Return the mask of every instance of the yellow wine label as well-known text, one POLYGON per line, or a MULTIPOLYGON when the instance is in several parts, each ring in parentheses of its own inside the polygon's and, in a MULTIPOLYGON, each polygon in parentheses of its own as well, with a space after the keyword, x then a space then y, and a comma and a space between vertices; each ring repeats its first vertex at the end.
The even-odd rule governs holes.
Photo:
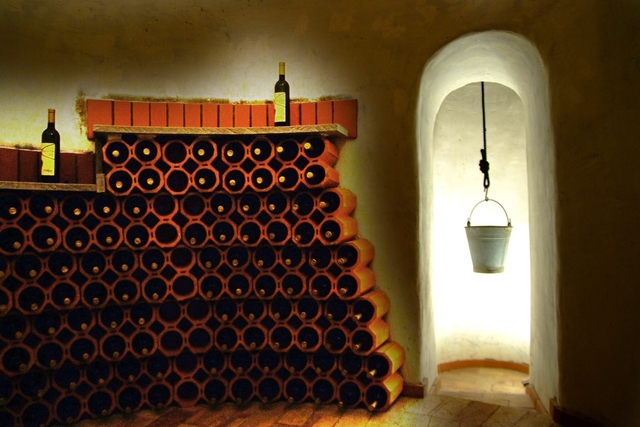
POLYGON ((51 176, 55 175, 55 144, 43 142, 41 145, 41 176, 51 176))
POLYGON ((275 115, 275 122, 286 122, 286 92, 276 92, 274 97, 275 115))

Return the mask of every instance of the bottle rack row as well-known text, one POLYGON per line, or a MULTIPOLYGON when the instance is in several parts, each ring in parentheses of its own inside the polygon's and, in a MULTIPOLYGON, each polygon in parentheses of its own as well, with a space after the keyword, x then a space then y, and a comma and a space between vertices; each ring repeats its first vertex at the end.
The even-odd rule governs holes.
POLYGON ((338 186, 336 146, 325 137, 291 135, 206 137, 120 134, 108 136, 101 149, 108 192, 99 194, 13 191, 0 192, 0 385, 0 425, 52 425, 116 412, 171 405, 185 406, 206 402, 262 400, 314 401, 383 410, 395 401, 403 385, 398 370, 405 359, 401 347, 390 340, 389 326, 384 319, 390 304, 386 293, 375 289, 375 276, 369 266, 374 254, 372 243, 357 237, 357 223, 351 215, 356 206, 355 194, 338 186), (61 375, 76 378, 60 386, 61 375))
POLYGON ((42 194, 31 197, 22 202, 16 195, 9 193, 0 194, 0 218, 6 221, 0 232, 0 253, 6 255, 20 254, 29 249, 40 252, 51 252, 60 248, 73 253, 82 253, 92 248, 107 251, 125 246, 133 250, 141 250, 150 246, 171 247, 181 244, 196 248, 213 245, 226 246, 236 243, 248 246, 270 245, 281 246, 290 242, 306 248, 315 244, 334 245, 353 239, 357 233, 357 222, 349 215, 355 206, 354 194, 345 189, 332 189, 318 193, 316 197, 310 192, 301 193, 290 199, 281 193, 272 193, 264 197, 252 192, 235 198, 225 193, 216 193, 210 198, 194 192, 180 198, 163 193, 148 198, 140 195, 119 199, 104 194, 94 199, 77 195, 65 197, 59 200, 49 195, 42 194))
POLYGON ((127 309, 115 304, 108 305, 98 312, 79 307, 64 313, 47 310, 34 317, 25 318, 23 314, 14 312, 0 318, 0 358, 4 371, 9 375, 19 374, 35 364, 45 369, 59 366, 67 359, 81 364, 99 356, 116 361, 129 352, 143 357, 159 348, 164 354, 177 354, 184 350, 201 353, 212 347, 228 352, 241 348, 254 350, 270 347, 283 353, 297 346, 310 353, 321 348, 337 354, 349 348, 358 354, 365 355, 374 351, 389 338, 389 326, 381 317, 388 311, 390 301, 382 291, 374 291, 350 305, 340 300, 331 300, 321 305, 310 297, 293 302, 285 298, 276 299, 268 304, 259 299, 248 299, 242 302, 229 299, 222 299, 213 303, 195 298, 185 305, 171 300, 155 307, 141 302, 127 309))
MULTIPOLYGON (((309 373, 313 378, 317 376, 332 377, 338 382, 346 378, 357 380, 367 385, 372 381, 381 381, 387 376, 397 371, 404 361, 404 352, 397 343, 387 343, 372 353, 363 356, 351 351, 336 354, 322 348, 310 353, 295 347, 286 352, 279 352, 271 348, 259 349, 239 349, 233 352, 223 352, 218 349, 209 349, 205 352, 197 353, 186 350, 173 355, 168 355, 160 351, 154 351, 141 356, 133 352, 126 352, 115 360, 100 356, 77 363, 70 361, 23 368, 13 376, 3 377, 0 382, 0 406, 7 405, 14 391, 22 390, 24 395, 42 397, 41 389, 48 385, 56 386, 61 392, 68 390, 73 391, 80 382, 80 375, 92 386, 100 387, 109 382, 114 375, 124 382, 134 382, 145 375, 154 380, 161 380, 171 376, 172 369, 180 378, 227 377, 234 375, 254 374, 257 378, 263 374, 279 374, 283 375, 309 373), (29 384, 43 384, 30 392, 29 384)), ((15 359, 7 360, 13 369, 24 365, 19 350, 13 349, 4 353, 16 353, 15 359)))
MULTIPOLYGON (((152 247, 140 252, 135 252, 125 249, 113 251, 88 251, 81 254, 71 254, 67 252, 59 251, 48 254, 40 254, 31 252, 0 258, 0 281, 7 281, 6 288, 16 289, 23 283, 36 282, 47 288, 54 281, 68 278, 78 285, 84 284, 88 279, 115 272, 122 278, 130 275, 138 278, 156 274, 171 278, 175 272, 190 272, 197 276, 205 273, 218 272, 222 277, 227 277, 231 271, 240 271, 245 270, 253 277, 262 272, 271 272, 280 278, 287 272, 292 273, 302 271, 308 277, 316 273, 327 273, 334 277, 344 272, 366 268, 373 257, 374 249, 367 239, 356 239, 335 247, 318 246, 311 248, 302 248, 292 245, 276 248, 269 246, 250 248, 237 245, 225 248, 211 247, 196 249, 180 246, 170 249, 164 249, 152 247), (164 270, 171 266, 171 271, 164 270)), ((106 277, 107 283, 113 281, 106 277)))
POLYGON ((281 191, 335 187, 339 184, 339 176, 333 166, 337 160, 337 147, 325 137, 313 136, 302 138, 267 138, 263 136, 256 137, 249 142, 237 139, 219 143, 207 137, 167 140, 156 137, 126 137, 110 138, 103 147, 104 163, 108 171, 106 177, 108 191, 118 195, 127 195, 132 192, 151 193, 162 190, 178 196, 189 191, 211 192, 220 188, 231 194, 239 194, 247 190, 263 192, 276 188, 281 191))
POLYGON ((263 299, 312 297, 319 302, 334 298, 353 300, 371 290, 375 283, 375 276, 367 266, 373 254, 373 247, 366 239, 357 239, 331 249, 324 247, 301 249, 295 246, 288 246, 279 251, 267 246, 254 249, 236 245, 224 250, 213 247, 196 250, 185 247, 164 250, 153 248, 137 253, 125 249, 107 253, 89 251, 83 254, 70 254, 66 252, 57 252, 41 257, 34 253, 25 253, 18 256, 0 258, 0 317, 13 309, 27 315, 40 313, 49 306, 57 310, 69 310, 78 306, 99 309, 110 303, 132 305, 139 301, 155 304, 170 300, 184 300, 198 296, 206 300, 215 300, 227 297, 238 299, 257 297, 263 299))
POLYGON ((63 229, 70 225, 84 224, 90 226, 99 221, 112 221, 125 226, 131 223, 142 223, 147 224, 163 220, 180 222, 177 217, 178 213, 189 219, 213 222, 209 217, 213 216, 217 219, 231 219, 234 223, 239 224, 248 219, 259 219, 263 224, 272 218, 286 218, 288 222, 295 224, 297 220, 312 220, 316 223, 320 223, 324 217, 344 217, 350 215, 356 206, 356 198, 352 192, 343 188, 328 189, 293 193, 272 192, 265 194, 246 192, 241 195, 233 195, 223 192, 208 194, 192 192, 180 197, 174 196, 164 193, 149 195, 133 195, 123 198, 106 194, 58 195, 51 193, 36 193, 25 197, 24 192, 0 192, 0 218, 4 225, 15 225, 29 230, 34 224, 54 222, 63 229), (269 218, 264 220, 266 214, 269 218))
POLYGON ((301 357, 295 353, 285 356, 263 352, 252 354, 239 352, 229 357, 212 352, 200 357, 186 352, 172 359, 157 353, 141 361, 132 356, 116 364, 100 360, 81 366, 67 364, 54 372, 33 370, 15 379, 0 378, 0 421, 3 426, 42 426, 74 423, 83 419, 102 417, 115 412, 129 413, 142 409, 160 409, 172 405, 187 407, 202 403, 217 404, 229 401, 244 403, 254 400, 269 402, 285 399, 290 403, 314 402, 318 404, 337 403, 341 406, 350 407, 366 406, 371 410, 384 410, 396 399, 402 388, 402 378, 397 372, 398 365, 404 358, 404 352, 390 344, 379 352, 365 359, 347 353, 338 360, 328 355, 317 354, 312 357, 301 357), (350 370, 357 370, 357 375, 349 374, 350 370))

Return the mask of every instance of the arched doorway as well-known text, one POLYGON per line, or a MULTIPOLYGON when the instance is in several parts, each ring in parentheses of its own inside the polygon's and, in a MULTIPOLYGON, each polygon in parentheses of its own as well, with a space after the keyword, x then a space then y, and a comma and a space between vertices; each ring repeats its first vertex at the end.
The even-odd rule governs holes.
POLYGON ((433 253, 439 249, 433 246, 434 224, 434 135, 437 114, 446 96, 456 89, 474 82, 482 81, 501 84, 511 89, 521 98, 525 117, 526 166, 528 177, 529 221, 531 273, 531 316, 530 379, 543 402, 556 395, 558 380, 556 327, 556 253, 555 208, 556 203, 553 146, 550 118, 547 74, 537 49, 525 38, 509 32, 491 31, 464 36, 450 43, 435 55, 424 70, 420 88, 416 130, 417 128, 420 198, 420 277, 422 312, 422 337, 421 368, 424 378, 435 379, 438 362, 435 317, 433 253))
MULTIPOLYGON (((501 84, 485 83, 485 100, 488 160, 490 164, 490 199, 499 201, 506 209, 513 223, 505 271, 500 274, 479 274, 473 272, 466 236, 463 228, 472 207, 484 198, 483 175, 478 168, 479 150, 483 145, 481 87, 480 82, 474 82, 454 90, 444 99, 438 112, 434 131, 433 194, 433 229, 431 237, 432 247, 439 248, 431 255, 433 262, 432 269, 436 335, 436 357, 438 365, 454 361, 491 359, 529 365, 530 313, 530 271, 528 203, 524 109, 520 97, 511 89, 501 84)), ((472 219, 472 225, 507 225, 507 218, 498 204, 492 202, 478 204, 472 219)))

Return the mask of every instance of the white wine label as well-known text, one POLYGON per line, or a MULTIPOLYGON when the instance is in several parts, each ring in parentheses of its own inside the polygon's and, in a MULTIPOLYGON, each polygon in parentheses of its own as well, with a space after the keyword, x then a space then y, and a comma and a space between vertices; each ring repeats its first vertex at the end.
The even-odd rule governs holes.
POLYGON ((41 176, 51 176, 55 175, 55 144, 51 143, 41 143, 41 161, 42 165, 41 170, 41 176))
POLYGON ((275 122, 286 122, 286 92, 276 92, 274 97, 275 115, 275 122))

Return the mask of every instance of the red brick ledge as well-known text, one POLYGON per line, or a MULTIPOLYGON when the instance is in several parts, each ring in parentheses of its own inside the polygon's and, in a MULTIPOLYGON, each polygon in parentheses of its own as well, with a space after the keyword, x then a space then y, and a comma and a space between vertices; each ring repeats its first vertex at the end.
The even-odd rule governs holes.
MULTIPOLYGON (((0 147, 0 181, 19 182, 39 182, 40 150, 19 149, 10 147, 0 147)), ((61 164, 60 183, 83 184, 95 184, 96 180, 95 161, 95 157, 94 153, 71 153, 63 152, 61 155, 61 164)))
MULTIPOLYGON (((274 107, 272 103, 258 104, 156 102, 88 99, 86 107, 87 115, 87 138, 94 139, 94 125, 174 127, 265 127, 274 125, 274 107)), ((348 138, 357 138, 357 100, 352 99, 294 103, 291 104, 291 126, 328 124, 338 123, 348 130, 348 138)))

